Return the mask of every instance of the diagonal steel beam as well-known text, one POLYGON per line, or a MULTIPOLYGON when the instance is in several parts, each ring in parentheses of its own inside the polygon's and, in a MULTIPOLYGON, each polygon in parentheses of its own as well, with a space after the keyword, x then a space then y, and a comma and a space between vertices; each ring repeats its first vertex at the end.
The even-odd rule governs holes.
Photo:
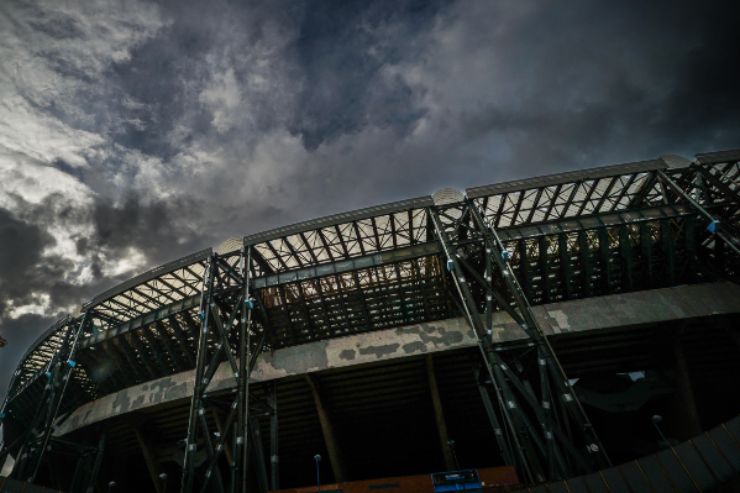
POLYGON ((502 425, 497 441, 502 458, 514 462, 527 482, 538 482, 547 479, 567 477, 608 463, 608 459, 573 391, 570 387, 550 345, 537 325, 526 297, 508 261, 509 254, 493 227, 488 224, 472 201, 466 200, 460 203, 445 207, 457 210, 455 214, 447 214, 441 205, 431 210, 437 235, 447 260, 448 270, 459 295, 464 314, 478 337, 481 353, 497 398, 502 425), (489 336, 490 320, 495 292, 500 293, 496 298, 499 306, 515 313, 513 317, 527 335, 537 355, 535 366, 531 370, 515 370, 519 365, 507 363, 503 355, 494 351, 489 336), (571 427, 562 428, 565 419, 572 421, 586 451, 578 450, 570 441, 571 427), (485 295, 485 307, 483 317, 479 312, 479 303, 471 290, 473 286, 480 289, 485 295), (540 396, 535 395, 535 389, 526 381, 525 371, 536 374, 540 396), (456 217, 472 217, 467 231, 460 234, 461 224, 456 217), (483 264, 475 264, 469 260, 482 257, 483 264), (470 243, 471 238, 478 238, 480 243, 470 243), (476 265, 484 274, 475 273, 476 265), (586 450, 594 456, 588 460, 586 450))

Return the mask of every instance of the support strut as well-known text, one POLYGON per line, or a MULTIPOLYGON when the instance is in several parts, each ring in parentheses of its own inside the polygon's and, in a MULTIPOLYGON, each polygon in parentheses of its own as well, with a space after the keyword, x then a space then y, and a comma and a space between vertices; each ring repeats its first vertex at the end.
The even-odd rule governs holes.
MULTIPOLYGON (((717 217, 705 209, 701 204, 665 173, 659 170, 658 173, 659 178, 678 195, 684 199, 697 211, 709 220, 707 230, 719 238, 731 249, 737 254, 740 254, 740 242, 738 238, 734 237, 731 231, 728 231, 717 217)), ((740 197, 735 193, 728 191, 727 194, 738 201, 740 197)), ((700 178, 704 175, 700 173, 700 178)))
POLYGON ((75 371, 78 363, 74 360, 80 338, 88 322, 88 313, 86 312, 76 325, 71 319, 66 319, 67 332, 63 342, 55 353, 47 366, 42 378, 47 378, 39 404, 23 438, 23 444, 19 450, 17 459, 11 477, 31 483, 35 481, 45 453, 50 448, 50 441, 54 428, 54 424, 59 414, 68 385, 75 371))
POLYGON ((466 319, 476 334, 486 372, 494 393, 498 416, 489 416, 494 429, 499 454, 505 462, 515 466, 526 481, 532 483, 564 478, 610 465, 608 457, 562 368, 549 342, 539 327, 526 297, 510 265, 511 252, 503 245, 494 227, 486 222, 475 203, 466 198, 459 202, 432 207, 429 212, 466 319), (505 310, 528 337, 528 352, 521 354, 495 347, 493 343, 493 313, 496 309, 505 310))
POLYGON ((257 300, 250 296, 251 248, 243 246, 241 252, 221 255, 212 253, 204 273, 199 315, 201 323, 199 333, 196 360, 194 392, 191 401, 185 447, 181 485, 181 492, 192 492, 196 487, 196 477, 201 478, 198 491, 227 491, 247 491, 248 447, 250 434, 249 413, 249 377, 265 342, 265 322, 254 323, 253 312, 258 309, 257 300), (215 406, 208 394, 209 385, 222 362, 236 381, 236 392, 233 393, 225 419, 218 426, 219 430, 215 433, 208 419, 207 408, 215 406), (230 473, 227 480, 223 477, 220 457, 230 441, 233 460, 228 462, 230 473), (205 451, 206 459, 201 473, 196 475, 195 456, 199 449, 205 451))

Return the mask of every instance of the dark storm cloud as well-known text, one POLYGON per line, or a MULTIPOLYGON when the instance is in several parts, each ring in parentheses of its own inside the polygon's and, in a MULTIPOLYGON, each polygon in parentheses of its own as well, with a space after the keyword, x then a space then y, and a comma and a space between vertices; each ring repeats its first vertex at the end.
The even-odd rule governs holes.
MULTIPOLYGON (((120 144, 166 158, 182 150, 173 146, 167 135, 176 125, 186 119, 188 133, 198 135, 211 134, 210 116, 198 104, 198 95, 207 82, 213 68, 208 58, 215 53, 224 54, 241 74, 249 68, 241 65, 238 59, 242 50, 246 51, 261 39, 262 23, 269 20, 278 13, 256 2, 247 10, 229 2, 217 1, 207 5, 196 2, 164 2, 162 10, 167 22, 156 35, 133 48, 129 59, 112 65, 104 75, 104 82, 117 97, 111 98, 101 94, 102 114, 108 114, 113 107, 117 116, 111 136, 120 144)), ((273 126, 274 113, 265 108, 260 115, 264 128, 273 126)), ((291 7, 291 3, 285 3, 284 7, 291 7)), ((183 143, 189 143, 189 136, 183 143)))
MULTIPOLYGON (((249 9, 237 8, 232 4, 219 3, 206 9, 196 3, 166 5, 165 15, 169 23, 152 38, 133 49, 130 59, 112 65, 104 75, 105 86, 115 89, 102 91, 92 101, 88 95, 87 106, 104 104, 93 124, 111 126, 111 136, 120 144, 168 158, 180 150, 166 136, 185 117, 190 134, 207 135, 213 131, 207 111, 197 105, 198 94, 206 84, 213 68, 211 58, 215 53, 224 56, 232 67, 240 85, 250 76, 253 61, 242 55, 256 45, 271 41, 264 25, 279 24, 284 28, 282 44, 273 55, 288 66, 289 87, 260 95, 259 99, 250 102, 250 118, 256 122, 260 133, 283 125, 292 133, 300 136, 306 148, 311 150, 342 135, 355 133, 368 125, 393 128, 401 138, 424 112, 414 91, 399 77, 383 77, 383 67, 420 53, 424 47, 414 45, 415 38, 430 28, 441 8, 437 2, 403 2, 391 1, 304 5, 293 2, 270 2, 252 5, 249 9), (116 117, 115 122, 104 121, 112 112, 116 117), (293 94, 286 97, 285 89, 293 94)), ((59 61, 50 59, 58 69, 73 75, 72 69, 61 66, 59 61)))
POLYGON ((737 91, 740 86, 740 66, 737 62, 740 43, 740 10, 735 3, 731 9, 713 8, 704 13, 698 27, 700 41, 689 50, 679 72, 678 82, 671 92, 663 122, 675 138, 682 138, 697 141, 703 137, 710 146, 716 141, 718 146, 728 141, 727 137, 737 140, 740 135, 740 98, 737 91))
POLYGON ((172 1, 117 9, 107 4, 13 3, 0 8, 0 105, 6 115, 0 126, 0 184, 0 232, 0 332, 11 344, 0 352, 16 355, 52 320, 36 315, 9 316, 10 310, 47 294, 49 316, 64 311, 134 273, 228 238, 320 215, 429 193, 442 186, 469 186, 574 168, 652 158, 667 152, 683 154, 740 146, 740 67, 737 62, 740 39, 740 19, 735 2, 457 2, 192 2, 172 1), (145 258, 126 271, 127 259, 145 258))
MULTIPOLYGON (((463 140, 475 140, 498 133, 511 149, 505 160, 523 163, 522 173, 542 173, 549 165, 570 167, 645 158, 669 152, 691 153, 701 149, 736 146, 740 135, 739 98, 732 88, 738 86, 740 69, 735 61, 738 52, 730 46, 740 46, 740 24, 736 6, 728 2, 705 8, 698 4, 620 3, 578 2, 563 9, 562 5, 546 4, 539 6, 537 15, 526 16, 498 41, 506 46, 499 54, 498 64, 505 68, 505 78, 515 85, 505 100, 494 101, 460 114, 463 140)), ((468 30, 474 40, 471 44, 488 45, 493 41, 483 27, 490 18, 481 15, 468 30)))
POLYGON ((81 254, 88 255, 102 249, 122 255, 126 249, 133 246, 143 251, 148 257, 160 263, 188 253, 219 240, 212 237, 206 232, 196 232, 182 217, 194 218, 196 214, 193 209, 197 210, 197 206, 187 204, 185 199, 177 199, 169 201, 155 200, 151 202, 145 201, 134 192, 130 192, 119 206, 105 200, 97 200, 94 206, 91 219, 94 226, 94 234, 88 237, 79 245, 81 254))
POLYGON ((0 271, 3 275, 0 279, 0 314, 4 314, 8 308, 8 301, 15 300, 23 301, 30 293, 29 273, 35 273, 39 267, 42 249, 54 243, 53 238, 39 227, 19 220, 7 210, 0 208, 0 237, 4 243, 0 253, 0 271))
POLYGON ((74 314, 79 306, 97 294, 128 277, 130 273, 114 277, 104 277, 101 272, 100 259, 102 254, 124 256, 126 248, 133 245, 141 249, 155 262, 163 262, 194 250, 193 237, 187 235, 188 227, 175 227, 177 219, 172 215, 171 204, 156 203, 147 205, 132 194, 118 207, 108 202, 96 202, 91 211, 82 211, 73 207, 60 195, 50 195, 39 205, 23 203, 23 219, 0 207, 0 237, 3 243, 0 252, 0 332, 8 344, 0 358, 0 402, 5 394, 10 376, 26 348, 59 317, 69 311, 74 314), (44 230, 54 224, 90 223, 94 225, 93 234, 74 238, 78 252, 85 257, 93 275, 84 286, 64 281, 66 275, 75 269, 75 264, 57 255, 42 255, 43 251, 54 247, 55 239, 44 230), (39 294, 48 295, 49 301, 45 314, 27 313, 12 317, 13 309, 29 304, 38 303, 39 294), (169 245, 168 249, 162 249, 163 244, 169 245))
MULTIPOLYGON (((98 289, 114 280, 95 277, 86 285, 76 285, 64 280, 76 267, 73 262, 59 255, 44 253, 54 249, 55 239, 45 230, 55 224, 73 224, 88 220, 86 213, 73 207, 60 195, 53 194, 46 197, 42 203, 37 205, 30 204, 19 198, 23 212, 20 218, 5 209, 0 209, 0 236, 3 240, 3 246, 0 252, 0 320, 7 320, 13 309, 29 304, 38 303, 39 295, 49 295, 47 315, 61 315, 65 308, 73 309, 98 289)), ((2 332, 6 334, 6 328, 3 323, 2 332)), ((81 242, 87 240, 78 238, 81 242)), ((36 327, 40 330, 46 327, 36 327)))
POLYGON ((413 45, 415 38, 432 26, 439 9, 437 2, 392 2, 367 2, 319 3, 306 10, 299 29, 299 34, 291 48, 296 57, 302 77, 296 81, 299 88, 297 100, 289 124, 289 130, 301 136, 306 149, 315 149, 325 141, 330 141, 341 135, 356 132, 368 125, 395 128, 399 137, 403 136, 424 111, 412 89, 399 77, 386 78, 382 74, 384 67, 420 54, 420 48, 413 45))

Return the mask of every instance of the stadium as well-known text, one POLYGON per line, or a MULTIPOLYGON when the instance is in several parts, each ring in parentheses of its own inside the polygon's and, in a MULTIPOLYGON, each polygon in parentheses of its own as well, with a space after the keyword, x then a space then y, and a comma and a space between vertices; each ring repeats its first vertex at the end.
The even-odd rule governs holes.
POLYGON ((3 439, 0 462, 13 465, 8 478, 0 478, 2 491, 255 491, 262 492, 457 491, 736 491, 740 469, 740 284, 740 150, 698 154, 692 161, 673 156, 458 190, 447 188, 426 196, 335 215, 249 235, 168 263, 104 292, 49 328, 28 350, 14 374, 2 411, 3 439))

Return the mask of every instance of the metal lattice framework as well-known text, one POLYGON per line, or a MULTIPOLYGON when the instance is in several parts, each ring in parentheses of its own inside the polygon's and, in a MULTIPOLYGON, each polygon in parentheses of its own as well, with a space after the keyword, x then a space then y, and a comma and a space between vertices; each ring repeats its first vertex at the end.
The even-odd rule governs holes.
POLYGON ((547 341, 531 318, 530 305, 719 278, 738 279, 740 151, 700 154, 690 166, 671 168, 662 159, 578 171, 469 189, 464 194, 418 198, 323 218, 247 236, 231 251, 204 250, 152 270, 106 292, 84 305, 79 316, 66 318, 48 330, 26 354, 15 373, 2 411, 5 421, 15 430, 28 430, 27 434, 11 434, 1 451, 23 459, 12 475, 25 480, 32 477, 48 448, 43 440, 54 440, 53 429, 81 404, 136 384, 195 368, 197 374, 185 447, 184 490, 216 484, 226 489, 243 486, 250 430, 248 373, 259 351, 465 314, 479 338, 486 370, 481 380, 494 387, 500 455, 532 482, 597 468, 607 460, 547 341), (238 384, 223 431, 215 439, 210 422, 202 417, 209 406, 208 384, 217 365, 226 360, 238 384), (506 310, 528 335, 531 351, 508 354, 486 338, 491 312, 506 310), (193 480, 197 467, 186 459, 193 446, 207 451, 208 482, 193 480), (228 445, 236 458, 228 480, 217 465, 221 451, 228 445))
POLYGON ((509 464, 516 464, 528 482, 539 482, 549 479, 563 478, 608 466, 609 462, 603 447, 567 379, 548 340, 538 326, 530 306, 509 262, 510 253, 501 241, 495 229, 484 219, 480 210, 469 200, 464 198, 451 204, 434 207, 431 217, 466 318, 476 334, 490 382, 493 386, 500 415, 492 414, 495 435, 500 453, 509 464), (494 299, 500 308, 505 310, 528 336, 528 342, 533 348, 534 363, 526 364, 520 357, 510 358, 508 353, 496 351, 490 337, 493 326, 494 299))

